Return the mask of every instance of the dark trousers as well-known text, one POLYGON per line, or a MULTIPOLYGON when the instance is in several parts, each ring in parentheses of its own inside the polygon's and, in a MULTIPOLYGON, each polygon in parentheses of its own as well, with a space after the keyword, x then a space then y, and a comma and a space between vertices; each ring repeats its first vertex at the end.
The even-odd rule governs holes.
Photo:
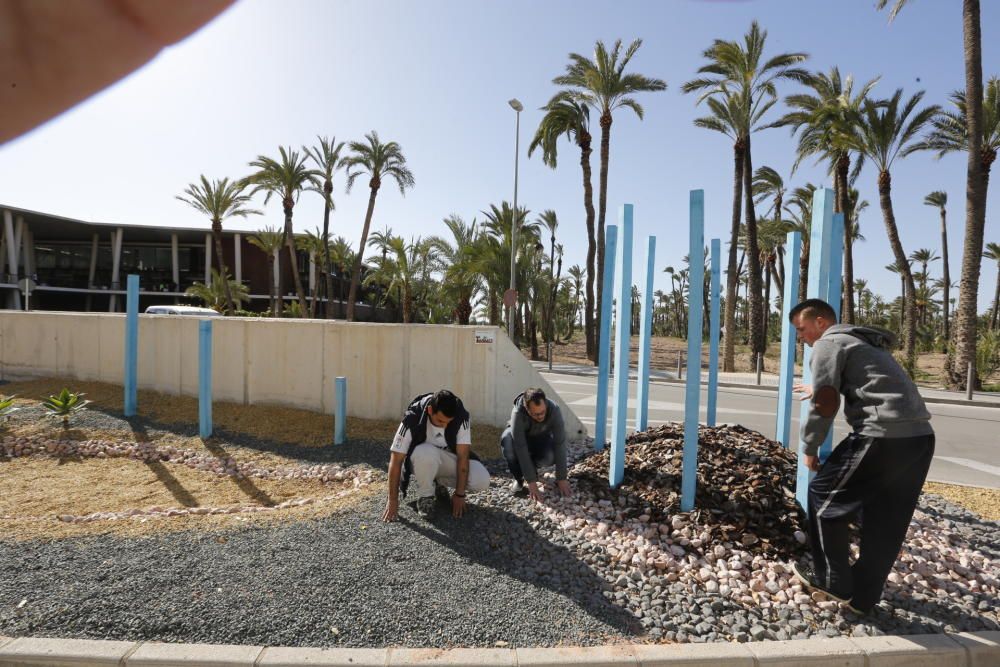
MULTIPOLYGON (((528 450, 535 469, 554 464, 554 436, 550 433, 538 438, 527 438, 528 450)), ((503 432, 501 439, 502 452, 511 474, 515 480, 523 482, 524 478, 521 465, 513 446, 513 436, 509 428, 503 432)))
POLYGON ((903 543, 933 456, 935 441, 934 435, 905 438, 877 438, 851 434, 838 445, 810 483, 808 497, 811 547, 815 572, 820 584, 835 594, 850 599, 852 606, 865 612, 880 601, 884 585, 903 543), (860 514, 860 558, 850 566, 848 524, 860 514))

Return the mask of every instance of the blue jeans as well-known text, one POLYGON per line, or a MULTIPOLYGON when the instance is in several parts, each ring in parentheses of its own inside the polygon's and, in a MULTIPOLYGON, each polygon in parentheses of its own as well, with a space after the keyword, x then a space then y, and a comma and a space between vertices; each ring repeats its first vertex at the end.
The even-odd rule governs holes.
MULTIPOLYGON (((531 459, 537 473, 538 468, 554 464, 554 436, 550 433, 536 438, 527 437, 527 443, 531 459)), ((512 431, 508 428, 503 433, 501 439, 501 445, 503 456, 514 479, 520 482, 525 481, 521 465, 514 449, 512 431)))

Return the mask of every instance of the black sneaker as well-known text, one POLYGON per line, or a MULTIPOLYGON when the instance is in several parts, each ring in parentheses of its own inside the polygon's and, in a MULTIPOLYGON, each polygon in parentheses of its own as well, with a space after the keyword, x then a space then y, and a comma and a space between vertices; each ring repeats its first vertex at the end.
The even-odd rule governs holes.
POLYGON ((511 486, 511 491, 512 495, 517 496, 525 496, 528 494, 528 490, 523 480, 514 480, 511 486))
POLYGON ((446 503, 450 503, 451 497, 448 488, 442 485, 435 482, 435 497, 439 502, 446 503))
POLYGON ((834 601, 844 604, 849 604, 850 598, 830 591, 819 583, 814 571, 811 566, 799 563, 793 563, 792 568, 795 577, 803 586, 807 590, 811 592, 817 592, 834 601))
POLYGON ((435 510, 436 497, 432 496, 422 497, 417 499, 416 504, 416 508, 418 515, 425 519, 429 519, 433 517, 435 510))

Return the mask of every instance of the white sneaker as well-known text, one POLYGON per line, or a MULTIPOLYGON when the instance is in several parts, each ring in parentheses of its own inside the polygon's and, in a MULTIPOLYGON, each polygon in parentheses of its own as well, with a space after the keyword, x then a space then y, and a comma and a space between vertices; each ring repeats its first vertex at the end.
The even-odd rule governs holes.
POLYGON ((524 480, 513 480, 511 487, 511 493, 516 496, 522 496, 527 494, 527 487, 523 481, 524 480))

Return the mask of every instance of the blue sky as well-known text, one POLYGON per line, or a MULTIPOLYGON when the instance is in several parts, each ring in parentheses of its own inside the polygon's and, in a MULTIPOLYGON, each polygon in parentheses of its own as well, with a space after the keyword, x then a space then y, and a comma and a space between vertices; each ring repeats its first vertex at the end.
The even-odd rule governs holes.
MULTIPOLYGON (((578 150, 562 142, 559 168, 553 171, 523 154, 570 51, 591 54, 595 40, 645 40, 629 69, 668 81, 667 92, 640 95, 646 120, 620 109, 612 127, 608 222, 615 222, 620 203, 635 204, 635 261, 643 261, 646 235, 658 235, 657 289, 670 289, 663 266, 679 266, 687 248, 687 191, 701 187, 706 197, 706 239, 726 238, 731 203, 732 147, 724 136, 695 128, 691 121, 704 111, 679 90, 702 63, 701 53, 715 38, 740 39, 755 17, 769 33, 768 52, 805 51, 809 69, 826 71, 833 65, 863 81, 881 75, 876 95, 926 90, 925 103, 946 104, 949 92, 963 86, 961 2, 913 1, 891 25, 871 0, 722 2, 683 0, 614 3, 564 0, 542 2, 243 0, 193 37, 166 51, 146 67, 45 126, 0 147, 2 203, 93 221, 198 227, 208 223, 174 196, 199 177, 241 177, 258 154, 276 155, 278 145, 313 145, 318 134, 355 141, 372 129, 401 144, 417 183, 403 198, 392 186, 381 190, 372 226, 409 237, 446 232, 441 220, 453 212, 469 220, 513 194, 514 116, 506 101, 514 96, 522 100, 519 202, 536 214, 551 208, 558 213, 566 266, 585 261, 586 244, 578 150)), ((959 274, 964 216, 965 156, 918 155, 899 161, 893 172, 895 210, 905 250, 939 247, 938 213, 921 203, 928 192, 941 189, 950 194, 949 235, 953 277, 959 274)), ((860 220, 866 241, 856 246, 856 275, 889 299, 898 294, 899 281, 882 267, 892 261, 878 204, 874 171, 866 168, 857 185, 871 205, 860 220)), ((754 135, 754 165, 777 168, 790 186, 827 182, 825 168, 806 163, 792 176, 795 142, 786 129, 754 135)), ((369 191, 363 180, 347 195, 343 176, 336 185, 332 232, 358 243, 369 191)), ((1000 73, 999 2, 982 2, 984 77, 1000 73)), ((323 221, 319 197, 305 192, 295 210, 295 230, 313 229, 323 221)), ((234 230, 281 224, 280 204, 272 201, 263 216, 230 224, 234 230)), ((988 203, 986 241, 1000 241, 996 182, 988 203)), ((983 272, 979 309, 989 307, 997 269, 987 264, 983 272)), ((596 201, 599 131, 595 123, 594 184, 596 201)), ((790 83, 781 94, 798 90, 790 83)))

